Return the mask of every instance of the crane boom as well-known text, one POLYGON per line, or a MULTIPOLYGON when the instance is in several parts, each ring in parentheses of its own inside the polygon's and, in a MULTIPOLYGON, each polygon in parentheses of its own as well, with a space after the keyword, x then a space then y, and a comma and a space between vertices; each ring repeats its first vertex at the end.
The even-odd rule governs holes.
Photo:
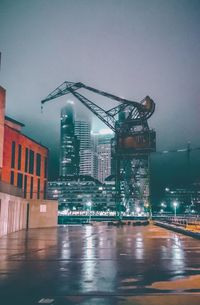
POLYGON ((119 127, 117 123, 118 119, 118 115, 120 112, 128 110, 129 114, 128 119, 131 124, 138 125, 142 125, 147 126, 147 120, 153 113, 155 109, 155 105, 152 99, 147 95, 140 103, 128 100, 95 88, 86 85, 80 82, 75 83, 73 82, 65 81, 48 95, 46 98, 41 101, 42 105, 51 100, 62 96, 70 93, 73 95, 81 102, 101 120, 110 128, 114 131, 119 130, 119 127), (81 94, 76 91, 81 88, 86 89, 92 92, 106 97, 116 101, 121 104, 107 111, 97 105, 81 94))
POLYGON ((91 111, 102 121, 112 130, 115 132, 116 130, 116 121, 114 117, 106 112, 106 111, 88 99, 79 93, 75 91, 71 91, 72 96, 73 95, 80 101, 91 111))
POLYGON ((47 102, 51 100, 62 96, 68 94, 72 94, 91 111, 102 121, 112 130, 115 131, 116 120, 114 115, 111 114, 107 111, 106 111, 84 96, 76 91, 77 89, 85 87, 85 85, 81 83, 64 82, 63 84, 62 84, 53 91, 43 100, 41 102, 42 105, 47 102))
POLYGON ((138 103, 133 101, 131 101, 106 92, 86 85, 80 82, 75 83, 73 82, 65 81, 59 86, 43 100, 42 101, 41 103, 43 104, 48 101, 54 98, 70 93, 70 91, 75 91, 78 89, 82 88, 87 89, 87 90, 98 94, 117 101, 121 103, 129 104, 136 107, 139 107, 138 103))

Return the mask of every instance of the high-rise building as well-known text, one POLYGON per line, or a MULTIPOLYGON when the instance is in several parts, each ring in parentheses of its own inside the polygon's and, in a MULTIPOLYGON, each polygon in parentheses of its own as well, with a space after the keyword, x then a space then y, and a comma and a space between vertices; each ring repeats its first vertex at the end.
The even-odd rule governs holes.
POLYGON ((72 175, 78 175, 79 171, 79 142, 75 134, 74 123, 74 113, 73 102, 69 101, 68 101, 66 106, 61 109, 61 131, 60 136, 61 134, 60 145, 60 177, 64 178, 64 177, 72 175))
POLYGON ((99 133, 92 132, 92 143, 93 159, 93 177, 96 179, 98 179, 98 156, 97 149, 98 143, 99 133))
POLYGON ((93 134, 93 149, 94 153, 93 164, 93 176, 101 182, 104 182, 107 177, 111 175, 111 140, 113 137, 113 133, 107 130, 101 130, 99 133, 93 134))
POLYGON ((80 143, 79 150, 80 158, 79 171, 80 175, 84 175, 93 176, 93 157, 91 141, 91 126, 90 122, 81 120, 76 120, 75 123, 75 134, 80 143))

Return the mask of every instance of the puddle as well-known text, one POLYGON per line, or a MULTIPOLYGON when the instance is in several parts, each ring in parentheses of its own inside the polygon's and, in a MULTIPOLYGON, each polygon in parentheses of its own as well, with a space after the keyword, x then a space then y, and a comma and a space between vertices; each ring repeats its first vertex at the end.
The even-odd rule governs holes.
POLYGON ((153 283, 151 286, 147 286, 145 287, 151 288, 169 290, 179 290, 196 289, 200 289, 200 275, 194 275, 185 278, 174 280, 176 281, 165 281, 157 282, 153 283))

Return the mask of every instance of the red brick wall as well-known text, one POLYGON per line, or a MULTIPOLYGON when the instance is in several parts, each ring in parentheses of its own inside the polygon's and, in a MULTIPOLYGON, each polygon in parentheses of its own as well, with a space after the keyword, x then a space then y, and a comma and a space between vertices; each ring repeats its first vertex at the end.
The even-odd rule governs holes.
POLYGON ((3 162, 2 177, 2 181, 9 183, 11 182, 11 171, 15 172, 14 173, 14 185, 17 186, 17 177, 20 172, 23 176, 23 181, 22 188, 24 191, 25 174, 27 177, 27 191, 26 198, 29 199, 30 197, 30 191, 31 177, 33 177, 33 194, 32 198, 37 200, 38 194, 38 179, 40 179, 40 193, 39 198, 42 199, 44 198, 44 187, 47 180, 45 177, 45 160, 48 156, 48 149, 35 142, 27 137, 16 130, 6 125, 5 124, 4 137, 3 162), (28 153, 31 149, 34 153, 34 169, 33 174, 29 173, 29 153, 28 156, 28 169, 25 173, 25 151, 28 147, 28 153), (40 176, 36 176, 36 155, 37 153, 41 155, 41 163, 40 176), (13 140, 15 143, 15 164, 14 168, 11 168, 12 152, 12 144, 13 140), (22 149, 21 158, 21 169, 18 169, 18 145, 21 144, 22 149))

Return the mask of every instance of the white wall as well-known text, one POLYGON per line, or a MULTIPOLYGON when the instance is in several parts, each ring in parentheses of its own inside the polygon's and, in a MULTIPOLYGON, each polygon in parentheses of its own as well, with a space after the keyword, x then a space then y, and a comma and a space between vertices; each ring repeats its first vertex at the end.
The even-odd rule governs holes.
POLYGON ((0 236, 6 235, 6 234, 20 230, 26 228, 27 208, 27 202, 25 199, 0 192, 0 236))

